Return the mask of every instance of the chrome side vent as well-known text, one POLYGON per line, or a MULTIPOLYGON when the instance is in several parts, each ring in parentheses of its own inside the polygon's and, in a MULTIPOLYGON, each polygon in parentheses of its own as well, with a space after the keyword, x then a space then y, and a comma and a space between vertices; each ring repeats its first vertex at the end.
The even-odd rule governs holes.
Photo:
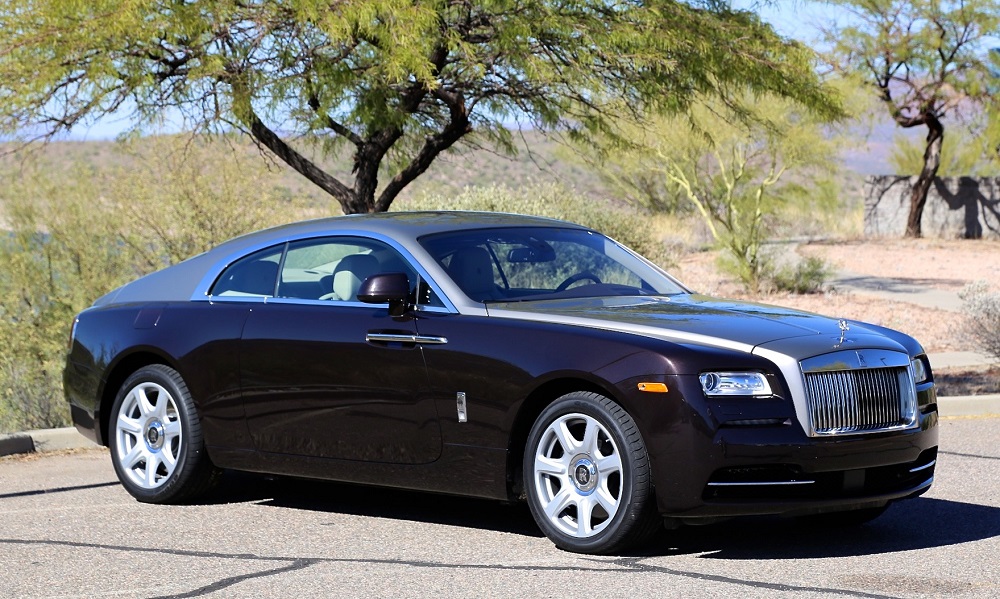
POLYGON ((916 424, 916 393, 907 355, 893 352, 877 352, 873 350, 859 350, 818 357, 802 362, 812 434, 816 436, 873 433, 909 428, 916 424), (820 358, 825 358, 822 368, 816 368, 820 358), (867 367, 876 364, 880 367, 867 367))

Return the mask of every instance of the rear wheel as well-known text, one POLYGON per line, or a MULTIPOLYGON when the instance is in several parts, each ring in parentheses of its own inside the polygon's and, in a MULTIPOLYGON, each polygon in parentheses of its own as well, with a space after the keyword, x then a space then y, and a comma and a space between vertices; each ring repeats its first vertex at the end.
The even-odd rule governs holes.
POLYGON ((529 435, 523 466, 525 487, 531 512, 542 531, 560 548, 581 553, 613 553, 639 543, 660 528, 660 519, 656 512, 649 462, 644 443, 633 420, 623 408, 609 398, 594 393, 574 392, 559 398, 538 417, 529 435))
POLYGON ((219 471, 212 465, 204 449, 199 419, 188 389, 179 373, 164 365, 151 365, 134 372, 121 387, 112 410, 110 449, 113 464, 119 479, 128 492, 140 501, 152 503, 173 503, 189 499, 208 490, 214 482, 219 471))

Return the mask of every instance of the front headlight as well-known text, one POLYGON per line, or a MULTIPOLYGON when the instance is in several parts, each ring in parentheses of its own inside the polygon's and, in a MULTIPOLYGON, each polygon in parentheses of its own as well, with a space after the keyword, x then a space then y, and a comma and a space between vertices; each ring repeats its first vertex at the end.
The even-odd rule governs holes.
POLYGON ((704 394, 708 397, 764 396, 771 396, 772 392, 764 374, 756 372, 708 372, 700 375, 700 380, 704 394))
POLYGON ((918 357, 911 360, 911 369, 914 377, 914 381, 917 385, 923 383, 929 380, 929 368, 922 357, 918 357))

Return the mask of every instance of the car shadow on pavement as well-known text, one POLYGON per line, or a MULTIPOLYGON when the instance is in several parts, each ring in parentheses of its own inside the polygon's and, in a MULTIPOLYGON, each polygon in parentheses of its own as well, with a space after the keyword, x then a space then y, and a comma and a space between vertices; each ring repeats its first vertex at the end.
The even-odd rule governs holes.
POLYGON ((509 504, 504 502, 333 482, 268 476, 249 473, 226 471, 222 483, 198 503, 203 504, 243 502, 253 502, 260 505, 319 512, 345 514, 430 523, 497 531, 532 537, 543 537, 525 504, 509 504))
POLYGON ((826 558, 882 554, 947 546, 986 539, 1000 535, 1000 508, 939 499, 921 497, 896 504, 880 517, 864 525, 848 526, 827 524, 820 520, 784 518, 743 518, 701 527, 683 527, 660 536, 643 550, 641 555, 684 555, 699 554, 703 558, 739 560, 826 558))
MULTIPOLYGON (((986 539, 1000 535, 1000 508, 922 497, 894 505, 882 516, 864 525, 839 526, 808 519, 768 517, 738 518, 706 526, 686 526, 662 533, 632 556, 699 555, 704 558, 746 560, 838 557, 879 554, 946 546, 986 539)), ((226 472, 224 482, 199 503, 251 502, 265 506, 440 524, 510 533, 537 538, 542 536, 525 505, 384 488, 233 472, 226 472)))

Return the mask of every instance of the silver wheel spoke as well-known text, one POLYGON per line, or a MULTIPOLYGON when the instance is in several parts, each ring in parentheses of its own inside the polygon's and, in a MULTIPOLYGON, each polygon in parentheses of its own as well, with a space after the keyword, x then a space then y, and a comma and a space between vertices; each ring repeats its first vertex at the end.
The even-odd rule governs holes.
POLYGON ((577 534, 580 538, 588 536, 594 532, 591 524, 592 520, 592 515, 594 504, 592 496, 580 497, 577 507, 577 534))
POLYGON ((618 505, 618 500, 613 497, 608 490, 605 484, 598 488, 593 496, 598 504, 606 511, 609 517, 613 517, 617 511, 618 505))
POLYGON ((125 456, 121 458, 121 463, 127 470, 133 470, 137 465, 145 456, 145 449, 140 440, 125 456))
POLYGON ((566 418, 556 422, 552 428, 553 431, 556 435, 563 449, 566 454, 571 454, 575 453, 580 443, 578 443, 569 430, 566 418))
POLYGON ((167 476, 169 477, 172 473, 176 465, 176 458, 166 447, 165 451, 161 452, 159 456, 166 469, 167 476))
POLYGON ((118 420, 118 427, 119 431, 124 432, 133 436, 137 439, 141 439, 142 427, 140 421, 130 418, 124 414, 120 414, 118 420))
POLYGON ((562 487, 558 493, 543 507, 546 514, 550 519, 555 520, 559 519, 559 514, 574 502, 574 494, 567 485, 562 487))
POLYGON ((181 434, 181 426, 179 421, 174 421, 170 422, 164 422, 165 447, 169 446, 170 442, 181 434))
POLYGON ((149 400, 144 387, 136 387, 135 393, 139 408, 143 416, 147 418, 155 414, 156 408, 149 400))
POLYGON ((621 461, 616 452, 610 456, 598 458, 596 463, 599 470, 603 475, 609 475, 615 472, 621 472, 622 468, 621 461))
POLYGON ((156 453, 149 453, 146 460, 145 475, 145 482, 147 487, 150 488, 156 486, 156 481, 155 474, 159 464, 159 455, 156 453))
POLYGON ((595 420, 589 419, 587 420, 584 436, 580 447, 581 451, 588 453, 593 456, 598 455, 598 441, 599 425, 595 420))
POLYGON ((565 476, 568 472, 568 459, 565 455, 563 459, 558 460, 542 456, 536 456, 535 465, 535 471, 536 475, 542 475, 565 476))

